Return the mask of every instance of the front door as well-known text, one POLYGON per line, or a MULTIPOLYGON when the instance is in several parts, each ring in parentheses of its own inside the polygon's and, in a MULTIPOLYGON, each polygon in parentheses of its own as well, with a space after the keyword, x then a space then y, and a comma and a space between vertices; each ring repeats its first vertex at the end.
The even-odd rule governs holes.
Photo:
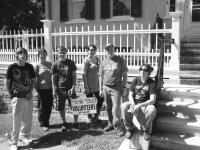
POLYGON ((183 17, 183 22, 184 36, 187 37, 200 37, 200 0, 185 0, 184 10, 183 17))

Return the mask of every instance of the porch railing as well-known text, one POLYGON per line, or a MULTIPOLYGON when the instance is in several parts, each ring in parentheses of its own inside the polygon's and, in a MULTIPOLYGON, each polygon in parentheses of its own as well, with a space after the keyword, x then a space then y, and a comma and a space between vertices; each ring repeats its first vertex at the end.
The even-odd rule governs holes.
MULTIPOLYGON (((146 63, 151 64, 155 68, 157 68, 158 64, 159 53, 161 48, 160 45, 159 36, 160 34, 174 38, 172 37, 175 31, 173 28, 169 29, 166 28, 165 23, 163 29, 152 29, 150 24, 146 25, 140 24, 134 24, 120 25, 118 26, 114 25, 86 26, 64 27, 66 28, 53 29, 48 26, 48 23, 42 30, 17 32, 2 33, 0 35, 0 54, 1 68, 8 67, 5 65, 15 61, 15 51, 17 47, 22 46, 29 50, 29 57, 28 61, 33 64, 38 61, 37 51, 43 46, 47 49, 50 60, 53 61, 57 60, 56 48, 61 45, 65 46, 68 50, 68 57, 75 61, 76 65, 79 67, 82 65, 83 61, 87 56, 87 52, 86 47, 92 43, 96 44, 97 48, 97 54, 102 60, 105 59, 105 55, 104 48, 107 43, 113 43, 115 46, 116 54, 122 56, 126 61, 129 68, 138 68, 141 64, 146 63)), ((174 52, 171 48, 171 46, 167 46, 169 47, 165 47, 164 54, 164 63, 165 69, 173 69, 171 64, 173 64, 172 58, 178 58, 178 56, 174 56, 174 52)), ((179 38, 174 40, 180 40, 179 38)))
MULTIPOLYGON (((80 66, 87 55, 87 51, 86 47, 91 43, 97 44, 97 55, 103 60, 105 57, 104 48, 107 43, 113 43, 115 46, 116 54, 122 56, 126 61, 129 68, 138 68, 141 64, 146 63, 150 64, 156 68, 158 63, 158 58, 160 50, 159 37, 158 39, 159 34, 163 34, 163 35, 167 34, 170 36, 172 32, 172 29, 166 29, 164 24, 164 29, 151 29, 150 23, 146 29, 144 29, 142 24, 138 25, 134 24, 131 29, 127 24, 124 28, 121 24, 118 28, 114 25, 108 26, 103 27, 103 26, 96 27, 95 25, 93 28, 85 27, 87 28, 81 27, 67 27, 58 29, 58 30, 54 29, 52 36, 53 59, 54 61, 57 59, 56 48, 61 45, 64 45, 68 50, 68 57, 72 59, 76 62, 77 66, 80 66), (154 46, 153 48, 152 41, 154 37, 154 46)), ((170 45, 165 51, 165 56, 164 63, 165 67, 169 68, 170 64, 171 56, 172 55, 170 45)))

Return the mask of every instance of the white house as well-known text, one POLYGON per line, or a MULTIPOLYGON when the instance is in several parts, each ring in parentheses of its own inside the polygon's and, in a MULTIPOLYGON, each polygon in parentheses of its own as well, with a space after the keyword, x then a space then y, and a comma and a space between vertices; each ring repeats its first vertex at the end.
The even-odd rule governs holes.
POLYGON ((181 35, 182 39, 186 37, 198 37, 200 34, 200 0, 46 0, 46 18, 54 21, 54 27, 67 26, 74 25, 72 26, 93 25, 102 25, 111 23, 120 24, 131 24, 135 23, 147 25, 149 23, 154 23, 157 12, 159 16, 167 22, 169 22, 174 14, 180 16, 181 22, 181 35))

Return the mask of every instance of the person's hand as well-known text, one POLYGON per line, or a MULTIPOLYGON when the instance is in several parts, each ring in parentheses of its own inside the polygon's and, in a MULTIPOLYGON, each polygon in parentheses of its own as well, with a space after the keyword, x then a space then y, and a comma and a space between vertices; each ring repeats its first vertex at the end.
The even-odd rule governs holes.
POLYGON ((135 104, 134 111, 135 112, 136 112, 141 108, 139 104, 137 104, 136 106, 135 104))
POLYGON ((58 96, 57 92, 55 91, 53 91, 53 98, 57 98, 58 96))
POLYGON ((27 93, 26 98, 29 100, 33 99, 32 98, 32 92, 28 92, 30 93, 27 93))
POLYGON ((39 94, 35 89, 34 95, 33 93, 33 97, 38 98, 39 98, 39 94))
POLYGON ((85 93, 86 95, 90 92, 89 91, 88 89, 85 89, 85 93))
POLYGON ((136 105, 131 105, 128 111, 129 112, 133 113, 138 111, 140 109, 140 105, 138 104, 136 105))
POLYGON ((74 92, 75 91, 74 86, 66 93, 70 96, 72 96, 72 95, 74 92))
POLYGON ((126 88, 122 88, 122 95, 123 97, 127 96, 128 93, 126 88))
POLYGON ((101 89, 99 93, 100 97, 103 97, 103 91, 101 89))
POLYGON ((128 111, 128 112, 133 113, 134 111, 134 109, 135 105, 131 105, 128 111))

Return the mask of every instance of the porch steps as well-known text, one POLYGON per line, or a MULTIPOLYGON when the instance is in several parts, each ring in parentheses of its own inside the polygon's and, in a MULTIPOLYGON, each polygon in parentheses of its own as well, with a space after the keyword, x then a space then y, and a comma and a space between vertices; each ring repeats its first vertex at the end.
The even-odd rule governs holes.
POLYGON ((152 149, 159 150, 199 150, 200 148, 200 91, 200 86, 188 85, 172 84, 170 85, 164 85, 161 94, 161 98, 159 101, 158 113, 156 121, 156 126, 157 132, 152 135, 151 145, 152 149))
POLYGON ((182 84, 199 85, 200 85, 200 38, 188 38, 181 41, 180 59, 180 83, 182 84))
POLYGON ((200 40, 199 38, 189 38, 181 41, 180 59, 180 69, 183 70, 200 70, 200 40))

